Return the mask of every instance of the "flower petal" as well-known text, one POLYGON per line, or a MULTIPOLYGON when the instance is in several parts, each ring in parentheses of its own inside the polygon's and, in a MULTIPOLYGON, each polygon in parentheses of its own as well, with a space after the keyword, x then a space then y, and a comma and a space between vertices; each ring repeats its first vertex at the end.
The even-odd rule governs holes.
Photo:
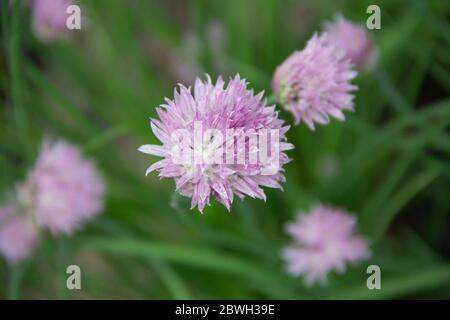
POLYGON ((143 153, 149 154, 157 156, 165 156, 167 155, 167 151, 165 150, 163 146, 154 145, 150 145, 150 144, 148 145, 143 145, 138 148, 138 152, 139 151, 143 153))

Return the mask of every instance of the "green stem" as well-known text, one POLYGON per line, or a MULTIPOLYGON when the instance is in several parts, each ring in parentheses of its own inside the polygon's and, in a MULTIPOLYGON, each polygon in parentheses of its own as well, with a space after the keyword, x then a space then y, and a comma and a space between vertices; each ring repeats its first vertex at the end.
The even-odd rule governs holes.
POLYGON ((9 14, 10 6, 8 1, 0 1, 0 7, 2 27, 2 35, 4 38, 4 43, 2 43, 2 46, 4 46, 6 51, 6 48, 8 48, 8 44, 9 38, 8 39, 9 31, 9 14))
POLYGON ((375 76, 381 89, 395 110, 400 113, 405 113, 411 111, 412 108, 405 100, 395 87, 388 75, 382 67, 379 67, 375 73, 375 76))
POLYGON ((16 300, 20 299, 20 292, 21 282, 23 275, 23 271, 21 266, 19 265, 10 265, 9 268, 9 277, 7 293, 7 298, 10 300, 16 300))
POLYGON ((366 282, 364 281, 359 285, 352 288, 335 291, 329 294, 329 299, 383 299, 396 298, 413 294, 420 291, 441 286, 444 287, 450 283, 450 266, 446 265, 438 265, 418 270, 383 280, 383 273, 381 277, 381 289, 377 290, 369 290, 366 286, 366 282))
POLYGON ((84 239, 78 244, 83 247, 112 254, 116 254, 125 257, 129 256, 153 260, 157 259, 163 261, 176 263, 236 276, 241 277, 255 288, 259 289, 261 293, 273 298, 300 298, 292 290, 290 279, 273 271, 262 269, 260 265, 253 264, 249 261, 242 260, 237 257, 205 248, 201 249, 198 248, 194 250, 190 247, 186 245, 178 245, 146 241, 142 241, 137 239, 118 239, 103 237, 89 237, 84 239))
POLYGON ((20 145, 23 147, 23 153, 28 162, 30 159, 31 153, 29 137, 30 137, 26 111, 23 101, 23 94, 24 94, 22 77, 20 68, 21 64, 20 39, 20 27, 21 5, 21 1, 14 1, 14 4, 11 21, 11 30, 9 40, 9 66, 11 77, 11 86, 12 98, 14 109, 14 114, 17 127, 16 131, 18 136, 20 145))
POLYGON ((57 261, 56 260, 57 273, 59 276, 59 292, 58 290, 59 299, 62 300, 68 299, 68 294, 69 292, 66 286, 66 277, 67 279, 66 271, 68 264, 68 258, 67 251, 68 253, 67 244, 67 239, 63 238, 57 240, 57 253, 56 257, 57 261))
POLYGON ((98 135, 93 139, 89 141, 85 144, 85 150, 88 152, 92 152, 106 145, 118 137, 122 136, 123 135, 128 132, 129 132, 128 128, 124 126, 116 126, 118 127, 113 127, 108 129, 102 133, 98 135))
POLYGON ((150 262, 153 269, 164 283, 169 291, 172 295, 174 299, 179 300, 184 300, 191 299, 191 296, 188 290, 180 276, 177 273, 170 265, 162 261, 155 261, 150 262))
POLYGON ((376 227, 373 228, 374 232, 373 237, 379 239, 382 237, 387 230, 393 219, 404 206, 419 193, 425 189, 434 179, 438 177, 441 172, 441 169, 436 167, 432 167, 411 179, 404 188, 399 190, 390 200, 386 202, 383 214, 376 220, 376 227))

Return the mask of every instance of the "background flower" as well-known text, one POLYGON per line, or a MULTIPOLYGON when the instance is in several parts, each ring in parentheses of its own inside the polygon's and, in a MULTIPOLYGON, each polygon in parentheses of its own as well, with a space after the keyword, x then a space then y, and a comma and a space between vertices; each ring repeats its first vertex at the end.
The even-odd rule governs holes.
POLYGON ((286 248, 283 252, 283 257, 286 262, 288 272, 296 276, 304 276, 307 284, 310 285, 316 282, 324 283, 329 272, 334 271, 341 273, 346 272, 346 265, 350 263, 356 263, 370 256, 367 241, 361 236, 354 235, 354 230, 356 226, 356 218, 344 210, 319 204, 314 206, 308 213, 300 213, 295 221, 288 224, 286 228, 288 234, 293 237, 294 243, 286 248))
POLYGON ((38 241, 38 230, 29 216, 21 215, 18 214, 16 208, 12 205, 0 207, 0 253, 7 259, 9 263, 14 264, 18 263, 30 256, 38 241))
POLYGON ((301 51, 295 51, 277 68, 273 76, 272 87, 277 97, 278 102, 294 115, 296 125, 302 120, 311 130, 315 129, 315 123, 328 124, 330 116, 341 120, 345 119, 343 110, 353 110, 353 95, 351 91, 356 90, 356 86, 349 83, 358 74, 353 70, 350 62, 343 52, 329 42, 327 34, 319 35, 315 34, 308 42, 305 48, 301 51))
POLYGON ((344 50, 345 54, 358 69, 368 71, 374 69, 376 65, 378 57, 378 53, 367 33, 365 26, 355 24, 345 18, 340 14, 335 17, 333 21, 326 23, 325 30, 329 37, 329 41, 334 45, 344 50))
POLYGON ((69 15, 66 13, 68 7, 72 4, 72 0, 31 0, 32 16, 32 24, 33 30, 37 38, 44 41, 51 41, 63 37, 67 31, 66 22, 69 15))
POLYGON ((93 162, 85 159, 77 147, 61 140, 53 143, 45 140, 36 163, 32 169, 25 183, 19 187, 20 198, 30 212, 35 215, 37 223, 41 226, 48 229, 55 234, 63 233, 70 234, 90 220, 102 210, 103 204, 104 185, 96 167, 93 162))

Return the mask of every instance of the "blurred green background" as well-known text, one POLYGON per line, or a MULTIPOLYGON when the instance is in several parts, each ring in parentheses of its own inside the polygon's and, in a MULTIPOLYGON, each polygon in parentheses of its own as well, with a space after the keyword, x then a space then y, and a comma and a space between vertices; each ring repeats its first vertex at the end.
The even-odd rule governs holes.
MULTIPOLYGON (((45 237, 31 259, 10 271, 4 259, 0 260, 0 298, 187 299, 196 298, 217 299, 311 299, 450 298, 450 23, 450 2, 441 0, 325 1, 229 0, 225 1, 103 0, 78 2, 85 17, 81 31, 73 31, 69 39, 47 43, 37 41, 31 30, 29 9, 10 11, 7 0, 1 0, 0 103, 0 190, 3 198, 17 181, 21 181, 34 161, 43 136, 62 137, 81 146, 86 154, 95 160, 102 172, 108 187, 105 212, 72 238, 45 237), (236 200, 230 213, 214 201, 202 214, 186 209, 188 200, 173 195, 173 180, 159 180, 156 174, 144 176, 145 168, 157 159, 136 152, 138 145, 158 142, 149 128, 149 120, 164 97, 172 97, 173 88, 179 82, 190 85, 195 77, 209 73, 214 78, 220 74, 227 78, 238 73, 257 91, 264 90, 269 96, 272 71, 294 50, 303 48, 307 39, 338 12, 353 21, 364 24, 368 16, 366 9, 369 4, 380 5, 382 29, 369 31, 380 52, 380 64, 375 71, 357 76, 356 113, 348 114, 345 122, 334 121, 312 132, 302 125, 290 129, 288 138, 297 148, 288 154, 295 160, 287 165, 285 191, 266 189, 267 202, 252 199, 236 200), (289 242, 282 226, 300 211, 318 200, 348 209, 358 215, 359 231, 371 240, 372 258, 340 275, 331 274, 325 286, 305 287, 302 280, 288 276, 280 259, 280 249, 289 242), (66 290, 66 267, 71 264, 80 265, 82 272, 82 290, 66 290), (366 268, 371 264, 380 265, 382 273, 382 290, 368 290, 366 268)), ((279 115, 289 123, 293 122, 291 115, 283 111, 279 115)))

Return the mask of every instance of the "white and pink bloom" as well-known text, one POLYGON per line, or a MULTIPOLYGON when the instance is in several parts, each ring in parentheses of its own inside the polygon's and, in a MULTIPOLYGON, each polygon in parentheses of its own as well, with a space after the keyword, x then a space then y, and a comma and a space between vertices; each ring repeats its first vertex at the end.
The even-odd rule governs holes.
POLYGON ((9 206, 0 207, 0 252, 6 259, 9 263, 13 265, 18 263, 29 257, 38 242, 39 234, 38 229, 30 217, 24 214, 20 213, 14 205, 7 205, 9 206))
POLYGON ((241 198, 248 196, 265 200, 265 193, 261 187, 281 188, 281 184, 285 181, 282 166, 290 160, 284 152, 294 147, 286 141, 285 133, 288 129, 279 118, 274 106, 267 106, 262 93, 255 95, 247 87, 246 81, 237 76, 226 85, 220 76, 214 85, 208 75, 206 81, 196 80, 193 91, 181 85, 179 91, 175 90, 173 101, 166 98, 166 103, 157 108, 158 119, 151 119, 151 127, 156 137, 161 141, 163 145, 145 145, 140 147, 139 151, 164 158, 148 168, 147 174, 157 169, 161 178, 173 178, 176 183, 176 189, 181 195, 192 198, 191 207, 197 207, 202 212, 206 204, 210 203, 211 194, 229 210, 235 195, 241 198))
POLYGON ((350 59, 346 57, 344 51, 330 43, 327 34, 315 35, 308 42, 303 50, 292 53, 275 71, 272 83, 272 87, 279 103, 294 115, 296 125, 302 121, 311 129, 315 130, 315 123, 328 124, 330 115, 339 120, 345 120, 343 110, 353 110, 353 96, 352 92, 358 88, 349 82, 358 74, 353 69, 350 59))
POLYGON ((349 21, 339 14, 335 17, 334 21, 326 23, 325 30, 331 43, 337 47, 341 48, 358 70, 367 71, 374 69, 377 63, 378 55, 378 51, 377 51, 368 35, 364 26, 355 24, 349 21))
POLYGON ((84 158, 78 147, 62 141, 51 143, 45 140, 36 163, 29 174, 24 184, 19 187, 19 199, 28 212, 33 214, 38 225, 49 230, 52 234, 71 234, 94 217, 101 211, 103 206, 104 184, 94 163, 84 158))
POLYGON ((284 249, 282 254, 287 266, 287 271, 294 276, 303 276, 307 285, 311 285, 317 282, 325 283, 328 272, 334 271, 340 273, 344 273, 348 264, 355 264, 362 260, 367 259, 370 255, 367 240, 363 237, 354 234, 356 225, 356 218, 344 210, 320 204, 315 206, 307 213, 300 212, 296 220, 290 223, 286 227, 286 232, 293 238, 294 243, 284 249))

